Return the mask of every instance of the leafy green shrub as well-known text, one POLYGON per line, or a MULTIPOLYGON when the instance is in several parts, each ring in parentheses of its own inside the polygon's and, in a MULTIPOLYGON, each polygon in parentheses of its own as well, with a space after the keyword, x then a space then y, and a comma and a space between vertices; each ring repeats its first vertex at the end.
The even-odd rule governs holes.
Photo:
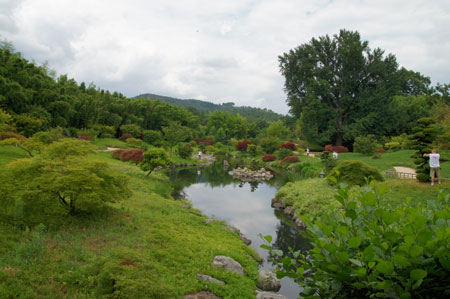
POLYGON ((274 153, 277 149, 279 144, 279 139, 275 137, 264 137, 259 140, 259 144, 265 153, 270 154, 274 153))
MULTIPOLYGON (((355 194, 346 189, 340 189, 335 197, 341 205, 341 209, 326 210, 312 218, 302 215, 302 219, 307 225, 307 234, 314 247, 308 255, 296 252, 277 261, 278 266, 277 277, 288 276, 294 278, 303 287, 301 298, 317 298, 319 293, 321 298, 444 298, 450 296, 450 254, 448 247, 450 236, 450 221, 449 194, 441 193, 437 199, 422 203, 416 207, 411 207, 409 201, 405 200, 394 208, 381 206, 380 199, 387 189, 383 184, 372 190, 375 184, 371 184, 371 188, 361 194, 355 194)), ((281 257, 285 254, 279 250, 275 251, 267 245, 260 246, 281 257)), ((271 235, 263 237, 270 245, 271 235)))
POLYGON ((132 138, 134 137, 130 134, 126 133, 124 133, 119 139, 124 142, 126 142, 127 139, 132 138))
POLYGON ((428 157, 424 158, 424 154, 427 153, 427 154, 431 152, 432 143, 435 139, 437 134, 437 129, 431 125, 435 125, 435 120, 431 118, 422 118, 417 120, 418 126, 413 128, 414 133, 410 138, 413 143, 412 149, 418 150, 410 157, 414 159, 414 164, 416 164, 416 171, 417 175, 416 178, 421 182, 429 182, 431 179, 429 175, 430 168, 428 162, 428 157))
POLYGON ((308 162, 304 162, 302 163, 295 163, 290 166, 290 168, 298 174, 300 174, 301 179, 302 178, 311 178, 318 177, 320 173, 321 169, 316 166, 318 165, 313 165, 312 163, 308 162))
POLYGON ((191 146, 187 144, 186 145, 180 144, 177 147, 177 153, 181 158, 186 159, 190 158, 192 155, 193 154, 193 150, 191 146))
POLYGON ((401 147, 399 142, 387 142, 389 143, 385 143, 385 147, 390 150, 392 151, 396 151, 400 149, 401 147))
POLYGON ((210 153, 214 153, 216 150, 216 148, 214 146, 210 145, 205 147, 206 151, 206 152, 210 153))
POLYGON ((283 160, 285 157, 289 156, 293 155, 292 154, 291 150, 285 148, 281 148, 279 149, 274 153, 277 157, 279 160, 283 160))
POLYGON ((376 140, 373 135, 368 135, 366 136, 362 136, 356 137, 354 142, 353 147, 354 152, 360 153, 366 155, 372 155, 377 149, 379 147, 376 140))
POLYGON ((135 124, 127 124, 120 126, 120 130, 121 130, 123 134, 129 134, 133 136, 135 138, 137 138, 141 132, 141 127, 135 124))
POLYGON ((345 161, 342 161, 332 170, 328 176, 329 183, 334 183, 334 180, 331 178, 335 178, 339 177, 339 180, 346 183, 350 185, 357 185, 361 186, 366 184, 368 180, 372 180, 373 179, 379 181, 384 181, 383 177, 377 169, 361 161, 355 160, 349 160, 345 161))
POLYGON ((162 133, 160 131, 152 130, 144 130, 143 133, 143 138, 144 142, 145 142, 152 145, 157 146, 161 145, 161 143, 163 139, 162 133))
POLYGON ((115 150, 111 152, 112 158, 115 159, 120 160, 121 158, 122 153, 126 150, 123 149, 118 149, 120 150, 115 150))
POLYGON ((128 146, 142 148, 143 146, 143 141, 141 139, 133 138, 129 138, 125 140, 125 141, 128 146))
POLYGON ((331 171, 337 164, 336 160, 334 159, 329 151, 324 151, 320 156, 321 161, 325 167, 325 170, 327 173, 331 171))
POLYGON ((144 154, 144 159, 139 165, 140 168, 144 171, 148 171, 147 176, 149 176, 153 170, 157 167, 164 167, 172 164, 173 162, 166 151, 164 149, 160 148, 151 148, 146 152, 144 154))
POLYGON ((253 155, 253 157, 257 155, 257 146, 253 144, 249 144, 247 148, 247 153, 249 153, 252 157, 253 155))

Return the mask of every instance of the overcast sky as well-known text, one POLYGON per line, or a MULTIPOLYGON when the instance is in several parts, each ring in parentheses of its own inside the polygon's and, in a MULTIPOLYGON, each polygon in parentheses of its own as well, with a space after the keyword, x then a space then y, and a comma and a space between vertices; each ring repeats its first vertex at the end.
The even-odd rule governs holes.
POLYGON ((284 79, 279 72, 278 56, 316 37, 338 33, 339 29, 358 30, 364 40, 368 40, 371 48, 379 47, 396 56, 400 65, 430 77, 434 83, 450 83, 450 0, 429 0, 327 1, 317 0, 224 0, 220 1, 202 0, 120 0, 0 0, 0 39, 10 41, 26 58, 41 64, 46 61, 59 74, 67 74, 78 82, 94 83, 99 88, 120 92, 129 97, 148 92, 185 99, 192 98, 219 103, 232 101, 239 105, 268 108, 280 113, 288 113, 283 90, 284 79))

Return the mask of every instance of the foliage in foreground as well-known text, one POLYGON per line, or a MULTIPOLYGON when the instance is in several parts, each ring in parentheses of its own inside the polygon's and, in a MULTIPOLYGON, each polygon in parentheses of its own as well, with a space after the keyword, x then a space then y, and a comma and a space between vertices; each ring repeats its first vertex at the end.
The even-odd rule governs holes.
MULTIPOLYGON (((339 190, 335 197, 341 203, 342 208, 326 212, 314 218, 302 217, 307 226, 307 234, 314 247, 307 256, 298 252, 293 252, 293 258, 286 256, 278 261, 278 277, 289 276, 296 279, 297 283, 304 287, 301 296, 305 298, 319 297, 328 298, 366 298, 370 297, 385 298, 437 298, 449 296, 450 274, 450 253, 449 249, 450 235, 450 210, 449 206, 450 194, 440 193, 437 199, 411 207, 409 201, 405 201, 395 208, 380 205, 381 196, 386 192, 386 186, 380 185, 376 188, 373 181, 362 194, 355 194, 344 188, 339 190)), ((272 238, 266 235, 265 239, 269 244, 272 238)), ((269 245, 261 245, 268 250, 273 250, 269 245)), ((282 257, 283 253, 272 251, 276 255, 282 257)))
POLYGON ((74 214, 77 205, 88 202, 115 202, 130 196, 130 191, 127 186, 127 181, 123 176, 111 170, 106 163, 89 161, 86 156, 94 151, 88 142, 68 139, 50 144, 40 155, 26 159, 19 159, 9 164, 2 177, 2 188, 5 195, 4 199, 12 206, 19 199, 24 200, 25 204, 39 199, 60 202, 70 214, 74 214))

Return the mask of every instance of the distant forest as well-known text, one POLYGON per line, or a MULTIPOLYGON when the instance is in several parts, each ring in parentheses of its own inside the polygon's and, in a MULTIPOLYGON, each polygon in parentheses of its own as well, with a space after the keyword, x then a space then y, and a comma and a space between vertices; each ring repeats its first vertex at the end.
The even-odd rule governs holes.
POLYGON ((230 102, 219 104, 215 104, 211 102, 192 99, 181 99, 148 93, 137 96, 136 98, 149 98, 153 100, 157 100, 179 106, 185 107, 194 114, 197 115, 202 119, 202 114, 206 115, 210 112, 216 111, 227 112, 244 116, 250 122, 255 122, 262 119, 271 122, 280 120, 283 116, 268 109, 264 108, 264 109, 245 106, 235 106, 236 103, 230 102))

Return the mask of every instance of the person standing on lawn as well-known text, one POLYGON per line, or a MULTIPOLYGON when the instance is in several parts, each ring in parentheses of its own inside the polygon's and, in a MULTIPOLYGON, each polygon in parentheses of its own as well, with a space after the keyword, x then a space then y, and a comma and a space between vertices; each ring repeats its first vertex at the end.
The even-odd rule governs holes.
POLYGON ((435 181, 435 176, 439 177, 438 178, 438 183, 441 184, 440 167, 440 154, 434 149, 433 149, 431 154, 424 153, 424 157, 429 157, 430 173, 431 178, 432 182, 431 181, 431 186, 433 186, 435 181))

